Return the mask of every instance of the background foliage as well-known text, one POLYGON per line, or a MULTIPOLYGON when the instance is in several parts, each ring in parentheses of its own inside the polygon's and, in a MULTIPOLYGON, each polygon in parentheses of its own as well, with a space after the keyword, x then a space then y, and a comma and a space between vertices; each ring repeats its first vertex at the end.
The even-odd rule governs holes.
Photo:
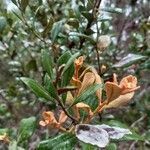
MULTIPOLYGON (((52 70, 46 70, 47 66, 56 67, 61 61, 60 56, 67 50, 74 54, 77 52, 86 56, 86 63, 94 66, 98 69, 97 54, 95 48, 97 42, 97 38, 101 35, 109 35, 112 40, 111 44, 100 56, 100 65, 105 65, 107 68, 105 72, 101 74, 105 81, 111 80, 113 72, 117 73, 120 78, 128 74, 136 74, 139 84, 141 88, 136 94, 133 101, 129 105, 118 110, 111 110, 102 114, 102 122, 108 122, 120 126, 120 121, 129 127, 133 128, 136 132, 145 137, 144 142, 138 142, 134 141, 128 142, 120 142, 117 145, 118 149, 124 148, 127 149, 148 149, 150 137, 150 122, 148 119, 150 112, 149 96, 150 89, 149 85, 150 61, 149 57, 150 53, 150 32, 149 30, 150 24, 148 0, 131 0, 127 1, 119 0, 114 0, 102 1, 100 7, 100 12, 95 16, 92 12, 94 5, 93 0, 79 0, 75 1, 63 0, 44 0, 12 0, 13 7, 9 7, 11 2, 1 0, 0 3, 0 87, 0 132, 7 132, 15 140, 11 147, 16 147, 16 140, 20 147, 27 149, 34 149, 41 140, 49 137, 48 131, 41 128, 37 123, 43 110, 56 107, 50 103, 45 102, 40 97, 36 97, 19 79, 23 76, 32 78, 43 84, 45 70, 53 78, 52 70), (21 127, 26 121, 31 131, 22 135, 22 133, 27 131, 21 127), (47 65, 42 67, 42 61, 46 61, 47 65), (46 56, 51 56, 52 61, 47 60, 46 56), (42 60, 41 56, 45 57, 42 60), (30 126, 30 121, 32 125, 30 126)), ((116 145, 113 142, 108 148, 112 147, 116 150, 116 145)), ((7 148, 5 144, 0 143, 0 147, 7 148)), ((55 130, 49 135, 56 135, 55 130)), ((84 145, 82 149, 87 149, 84 145)))

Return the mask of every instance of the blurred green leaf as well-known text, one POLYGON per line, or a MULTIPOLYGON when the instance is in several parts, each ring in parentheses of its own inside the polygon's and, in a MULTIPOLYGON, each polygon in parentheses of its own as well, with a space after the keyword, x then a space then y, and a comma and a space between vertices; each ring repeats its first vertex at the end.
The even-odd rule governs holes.
POLYGON ((52 28, 51 33, 52 43, 54 43, 55 42, 57 37, 61 30, 63 26, 66 21, 67 20, 62 19, 64 20, 59 21, 54 23, 52 28))
POLYGON ((88 97, 95 93, 99 88, 102 88, 102 84, 95 84, 93 85, 92 85, 83 91, 79 96, 75 98, 73 104, 71 105, 74 105, 80 102, 86 102, 88 97))
POLYGON ((8 150, 25 150, 25 149, 19 146, 17 146, 17 141, 11 141, 9 145, 8 150))
POLYGON ((17 1, 15 0, 10 0, 16 5, 17 7, 17 1))
POLYGON ((53 100, 53 99, 47 91, 39 84, 34 80, 29 78, 23 77, 19 78, 34 92, 37 96, 44 98, 47 100, 53 100))
POLYGON ((37 69, 37 64, 35 59, 33 59, 29 61, 26 66, 26 71, 28 72, 32 70, 36 71, 37 69))
POLYGON ((80 146, 81 144, 81 149, 84 150, 98 150, 97 146, 96 146, 82 142, 81 142, 80 146))
POLYGON ((50 56, 48 51, 46 50, 42 50, 42 55, 41 53, 42 57, 41 55, 43 69, 46 73, 47 72, 50 78, 53 79, 54 74, 53 73, 53 61, 51 56, 50 56))
POLYGON ((117 145, 114 143, 110 143, 106 148, 106 150, 117 150, 117 145))
POLYGON ((75 28, 79 28, 79 21, 75 18, 70 18, 67 23, 68 24, 73 27, 75 28))
POLYGON ((87 7, 87 11, 89 11, 93 9, 94 5, 93 0, 88 0, 87 7))
POLYGON ((69 36, 75 36, 82 37, 86 39, 92 43, 93 44, 95 44, 96 43, 94 39, 91 37, 84 34, 79 33, 75 32, 71 32, 70 31, 69 36))
POLYGON ((25 141, 26 140, 27 140, 31 137, 34 132, 36 128, 36 118, 34 117, 28 117, 30 118, 25 118, 20 121, 19 129, 18 134, 18 140, 16 140, 20 143, 21 141, 21 143, 25 141))
POLYGON ((9 129, 7 128, 0 128, 0 135, 4 135, 2 134, 7 133, 8 134, 9 133, 9 129))
POLYGON ((117 63, 114 65, 112 66, 117 68, 120 67, 125 67, 135 63, 140 60, 143 59, 145 59, 147 57, 145 56, 134 54, 129 54, 123 58, 117 63))
POLYGON ((22 11, 25 12, 27 6, 29 2, 29 0, 21 0, 20 6, 22 11))
POLYGON ((86 12, 88 11, 83 11, 82 14, 88 21, 88 22, 92 22, 94 18, 92 13, 86 12))
POLYGON ((47 140, 45 140, 40 142, 38 147, 37 150, 51 150, 49 149, 56 150, 64 150, 62 149, 66 150, 65 149, 69 150, 73 150, 74 148, 75 143, 76 145, 76 139, 75 135, 68 133, 65 133, 61 134, 57 136, 53 137, 55 138, 51 138, 47 140))
POLYGON ((104 11, 112 13, 122 14, 123 12, 124 11, 120 8, 115 8, 117 7, 114 8, 109 7, 105 8, 101 8, 102 11, 104 11))
POLYGON ((1 16, 0 19, 0 32, 2 32, 5 28, 7 24, 7 21, 5 17, 1 16))

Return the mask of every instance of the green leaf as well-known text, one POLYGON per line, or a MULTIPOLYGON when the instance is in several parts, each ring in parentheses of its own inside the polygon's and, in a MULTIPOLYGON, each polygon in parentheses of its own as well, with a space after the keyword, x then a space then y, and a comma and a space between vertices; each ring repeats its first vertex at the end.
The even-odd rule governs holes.
POLYGON ((67 51, 63 53, 64 54, 60 56, 58 60, 58 66, 60 66, 67 63, 67 62, 71 56, 71 55, 70 51, 67 51))
POLYGON ((28 72, 32 70, 36 71, 37 69, 37 64, 35 59, 33 59, 29 61, 25 67, 26 71, 28 72))
POLYGON ((121 14, 123 13, 123 10, 120 8, 115 8, 117 7, 114 8, 108 7, 106 8, 101 8, 101 11, 105 11, 110 13, 114 13, 121 14))
POLYGON ((117 145, 114 143, 110 143, 106 148, 106 150, 117 150, 117 145))
POLYGON ((6 133, 8 134, 10 131, 8 128, 0 128, 0 135, 2 135, 6 133))
POLYGON ((55 22, 53 25, 51 32, 52 43, 54 43, 63 26, 66 21, 67 20, 60 20, 62 21, 55 22))
POLYGON ((74 105, 80 102, 86 102, 89 96, 90 96, 96 92, 99 88, 102 88, 102 84, 96 84, 92 85, 82 92, 79 96, 75 98, 73 104, 71 105, 74 105))
MULTIPOLYGON (((75 58, 73 57, 69 51, 67 51, 59 58, 58 63, 59 67, 60 66, 64 64, 65 64, 65 67, 64 67, 61 80, 61 87, 67 86, 69 83, 74 73, 74 65, 73 63, 76 57, 77 57, 75 54, 75 58), (65 72, 64 70, 65 68, 66 70, 65 72)), ((65 103, 66 95, 67 94, 63 94, 62 97, 62 98, 65 103)))
POLYGON ((50 95, 44 88, 45 87, 43 87, 34 80, 29 78, 23 77, 19 78, 34 92, 37 96, 44 98, 47 100, 53 100, 53 99, 50 95))
POLYGON ((94 19, 93 13, 90 13, 86 11, 83 11, 82 14, 88 21, 88 22, 92 22, 94 19))
POLYGON ((62 74, 64 74, 74 62, 74 60, 81 54, 78 52, 73 55, 71 57, 66 64, 63 70, 62 74))
POLYGON ((34 117, 30 117, 28 118, 22 119, 20 123, 18 134, 18 140, 16 141, 20 142, 24 142, 24 141, 29 139, 32 135, 34 132, 36 128, 36 118, 34 117))
POLYGON ((21 0, 20 6, 23 12, 25 12, 27 6, 29 2, 29 0, 21 0))
POLYGON ((74 18, 70 18, 67 23, 68 24, 71 26, 73 26, 75 28, 79 28, 79 23, 78 19, 74 18))
POLYGON ((0 19, 0 32, 2 32, 5 28, 7 24, 7 21, 5 17, 1 16, 0 19))
POLYGON ((42 141, 40 142, 38 147, 37 150, 51 150, 49 149, 56 150, 64 150, 62 149, 66 150, 64 149, 70 150, 74 149, 74 145, 76 144, 76 141, 77 143, 75 135, 68 133, 63 133, 65 134, 61 134, 53 138, 51 138, 47 140, 42 141))
POLYGON ((57 92, 55 87, 54 86, 53 82, 50 78, 46 72, 44 79, 44 82, 45 88, 50 94, 53 98, 56 98, 57 96, 57 92))
POLYGON ((84 150, 98 150, 97 146, 96 146, 82 142, 81 143, 81 149, 84 150))
POLYGON ((13 4, 14 3, 17 7, 17 1, 15 0, 11 0, 13 4))
POLYGON ((17 146, 17 141, 11 141, 9 145, 8 150, 25 150, 25 149, 19 146, 17 146))
POLYGON ((145 56, 140 55, 129 53, 131 54, 129 54, 123 58, 117 63, 114 65, 112 66, 117 68, 122 67, 126 67, 131 65, 132 64, 133 64, 142 59, 145 59, 147 57, 145 56))
POLYGON ((93 44, 95 44, 96 43, 93 38, 84 34, 75 32, 71 32, 70 31, 69 36, 76 36, 84 38, 91 42, 93 44))
POLYGON ((43 70, 47 72, 51 79, 53 78, 53 64, 52 57, 50 56, 48 51, 46 50, 42 50, 42 55, 41 53, 42 57, 41 58, 42 62, 43 70))

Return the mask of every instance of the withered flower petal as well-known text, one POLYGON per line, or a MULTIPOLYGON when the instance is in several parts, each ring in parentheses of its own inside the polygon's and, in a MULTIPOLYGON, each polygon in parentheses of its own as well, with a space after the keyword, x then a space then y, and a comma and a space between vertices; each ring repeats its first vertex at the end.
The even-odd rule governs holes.
POLYGON ((121 94, 121 88, 116 84, 112 82, 106 82, 105 85, 105 89, 108 103, 114 100, 120 96, 121 94))
POLYGON ((128 93, 124 95, 120 95, 118 98, 111 102, 107 105, 105 105, 103 109, 108 108, 116 108, 124 105, 128 103, 129 101, 130 103, 130 101, 134 95, 134 92, 130 92, 132 93, 128 93))
POLYGON ((84 76, 81 87, 79 90, 78 95, 79 95, 87 88, 93 84, 95 80, 95 76, 94 73, 90 72, 87 72, 84 76))
POLYGON ((65 113, 64 111, 61 111, 59 118, 59 121, 57 121, 61 124, 62 124, 66 121, 68 117, 65 113))

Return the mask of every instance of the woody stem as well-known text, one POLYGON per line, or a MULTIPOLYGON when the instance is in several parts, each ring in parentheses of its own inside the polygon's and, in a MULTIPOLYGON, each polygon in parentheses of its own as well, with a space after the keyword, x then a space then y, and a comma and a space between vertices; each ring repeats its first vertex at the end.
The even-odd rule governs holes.
POLYGON ((58 103, 61 107, 65 113, 73 122, 75 124, 78 122, 74 117, 70 115, 68 111, 66 110, 64 105, 58 96, 57 95, 57 99, 56 99, 58 103))
POLYGON ((108 101, 103 101, 105 102, 101 103, 101 105, 100 105, 95 109, 94 114, 95 114, 100 111, 101 111, 105 104, 106 106, 107 102, 108 101))

